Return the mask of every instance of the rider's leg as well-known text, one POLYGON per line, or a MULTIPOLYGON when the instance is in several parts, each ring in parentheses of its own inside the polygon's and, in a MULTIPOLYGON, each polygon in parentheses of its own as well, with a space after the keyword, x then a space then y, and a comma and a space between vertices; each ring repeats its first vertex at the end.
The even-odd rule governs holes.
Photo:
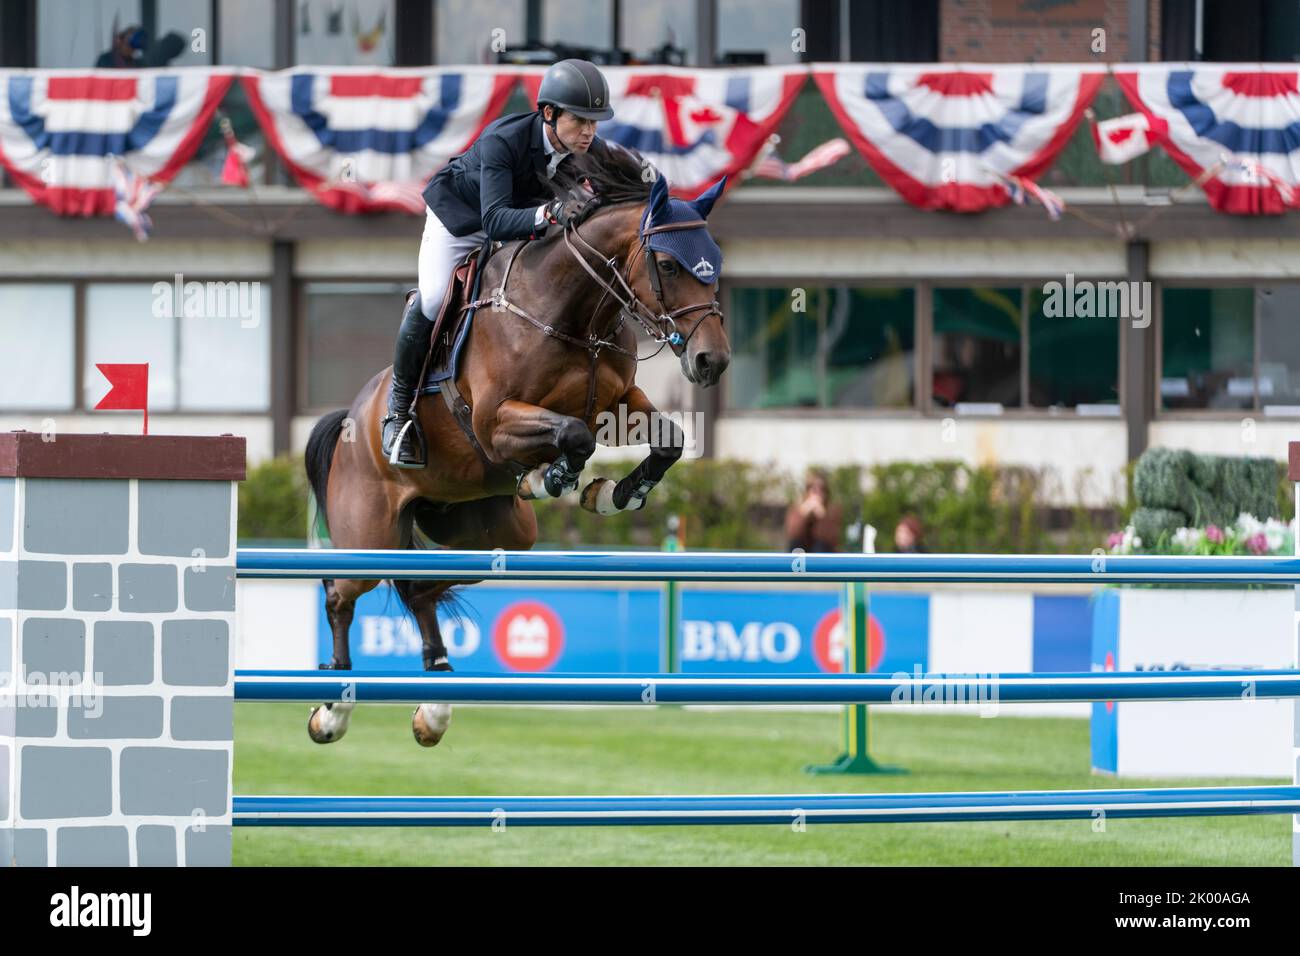
POLYGON ((455 266, 469 250, 478 246, 484 237, 481 232, 462 237, 452 236, 432 212, 428 210, 419 258, 419 295, 408 302, 397 340, 387 412, 383 422, 382 449, 391 464, 399 468, 423 468, 427 462, 425 443, 418 421, 409 415, 420 384, 418 380, 430 342, 433 323, 455 266))

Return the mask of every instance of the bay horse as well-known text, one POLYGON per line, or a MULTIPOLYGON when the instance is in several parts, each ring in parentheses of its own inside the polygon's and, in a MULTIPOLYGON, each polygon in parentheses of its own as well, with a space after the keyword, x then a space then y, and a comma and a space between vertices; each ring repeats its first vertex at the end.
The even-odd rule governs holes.
MULTIPOLYGON (((683 452, 684 436, 670 417, 662 417, 634 380, 638 361, 636 324, 679 358, 683 376, 694 385, 713 387, 730 361, 730 348, 716 296, 721 257, 704 221, 725 184, 724 178, 691 203, 670 197, 666 180, 632 151, 612 146, 599 157, 575 155, 548 185, 557 196, 586 200, 579 221, 540 239, 506 243, 486 261, 479 287, 492 293, 477 301, 462 358, 442 397, 426 395, 416 408, 427 442, 426 468, 394 470, 381 452, 380 433, 392 367, 375 374, 348 408, 324 415, 311 432, 305 455, 307 474, 334 547, 349 549, 409 549, 425 547, 413 529, 440 547, 455 549, 530 549, 538 536, 532 501, 573 492, 596 443, 596 421, 626 405, 626 415, 669 424, 651 431, 651 453, 619 481, 597 476, 581 492, 580 505, 603 516, 636 509, 683 452)), ((451 670, 436 613, 451 586, 476 582, 394 581, 392 586, 420 629, 424 670, 451 670)), ((321 668, 351 670, 349 632, 357 599, 380 580, 324 580, 325 604, 333 641, 332 660, 321 668)), ((315 707, 307 722, 311 740, 327 744, 344 736, 354 704, 338 703, 315 707)), ((415 738, 422 746, 435 746, 447 731, 452 707, 446 704, 420 704, 411 718, 415 738)))

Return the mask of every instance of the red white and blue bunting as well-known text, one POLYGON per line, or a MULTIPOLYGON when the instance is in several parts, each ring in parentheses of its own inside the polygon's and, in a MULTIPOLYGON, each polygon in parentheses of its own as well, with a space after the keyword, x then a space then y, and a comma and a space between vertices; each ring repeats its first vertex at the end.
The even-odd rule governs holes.
POLYGON ((910 203, 921 208, 971 212, 1005 204, 1012 199, 1006 182, 1040 176, 1067 143, 1101 85, 1104 73, 1075 66, 982 66, 977 69, 940 65, 817 65, 813 76, 841 126, 880 177, 910 203))
MULTIPOLYGON (((698 70, 660 67, 604 67, 615 117, 599 124, 597 134, 607 141, 637 150, 663 173, 676 197, 693 199, 724 175, 737 182, 739 173, 749 168, 794 101, 807 76, 806 68, 782 67, 698 70)), ((542 73, 536 72, 524 78, 530 101, 534 104, 542 73)))
POLYGON ((233 79, 234 71, 180 70, 0 71, 0 165, 37 202, 64 216, 112 216, 118 203, 114 174, 115 165, 119 160, 133 176, 156 183, 168 183, 193 156, 211 126, 213 114, 233 79))
POLYGON ((348 213, 410 208, 410 202, 436 170, 471 145, 485 126, 500 113, 519 73, 496 67, 460 67, 453 69, 393 70, 303 68, 273 73, 249 71, 242 79, 255 114, 273 147, 303 187, 312 191, 324 205, 348 213))
POLYGON ((1293 65, 1161 64, 1116 71, 1115 78, 1134 107, 1146 115, 1157 141, 1192 179, 1200 182, 1212 207, 1223 212, 1248 215, 1275 214, 1300 206, 1300 71, 1293 65))

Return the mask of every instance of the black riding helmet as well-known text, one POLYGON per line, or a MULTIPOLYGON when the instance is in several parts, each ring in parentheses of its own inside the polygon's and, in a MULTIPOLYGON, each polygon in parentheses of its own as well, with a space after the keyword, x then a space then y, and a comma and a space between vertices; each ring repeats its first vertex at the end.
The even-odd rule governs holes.
POLYGON ((548 68, 540 84, 537 99, 538 110, 547 104, 566 110, 584 119, 604 120, 612 118, 613 112, 609 105, 609 94, 607 82, 597 67, 588 61, 579 59, 565 59, 555 63, 548 68))

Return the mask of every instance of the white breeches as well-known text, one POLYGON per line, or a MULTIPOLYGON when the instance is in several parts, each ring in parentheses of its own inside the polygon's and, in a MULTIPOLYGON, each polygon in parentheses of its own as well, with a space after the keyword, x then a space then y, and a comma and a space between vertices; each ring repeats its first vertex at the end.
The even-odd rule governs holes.
POLYGON ((428 319, 433 319, 446 293, 447 287, 456 264, 471 250, 482 245, 487 235, 482 230, 460 237, 452 236, 432 210, 426 210, 426 220, 418 260, 418 281, 423 313, 428 319))

